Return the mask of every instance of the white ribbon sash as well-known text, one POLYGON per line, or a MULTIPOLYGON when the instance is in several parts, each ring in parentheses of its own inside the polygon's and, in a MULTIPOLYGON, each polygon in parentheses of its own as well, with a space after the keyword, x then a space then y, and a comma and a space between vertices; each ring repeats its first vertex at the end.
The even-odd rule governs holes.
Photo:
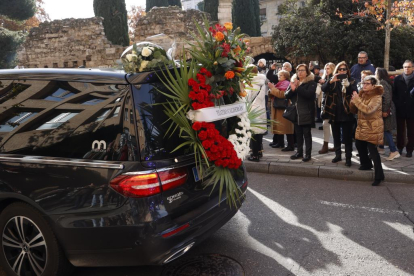
POLYGON ((246 103, 242 102, 232 104, 224 105, 217 107, 210 107, 197 110, 190 110, 187 114, 187 118, 193 121, 211 122, 221 120, 239 115, 247 112, 246 103))

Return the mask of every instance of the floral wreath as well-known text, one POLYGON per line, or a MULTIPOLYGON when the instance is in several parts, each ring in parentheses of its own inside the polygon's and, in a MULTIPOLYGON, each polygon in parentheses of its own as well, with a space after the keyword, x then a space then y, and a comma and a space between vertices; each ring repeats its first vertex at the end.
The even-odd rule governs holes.
POLYGON ((199 36, 193 35, 195 43, 190 43, 192 60, 187 62, 184 52, 179 68, 175 67, 171 70, 164 70, 158 73, 163 83, 170 93, 161 91, 169 100, 164 104, 165 112, 174 123, 169 132, 179 131, 179 134, 185 141, 175 149, 186 147, 194 151, 196 165, 202 177, 212 176, 206 186, 220 184, 220 198, 224 188, 227 194, 227 201, 236 207, 243 195, 231 172, 241 169, 242 162, 249 153, 252 127, 262 128, 266 122, 260 122, 258 118, 264 111, 252 110, 251 104, 246 101, 247 91, 252 85, 251 81, 252 77, 250 63, 248 40, 245 34, 240 34, 240 27, 233 31, 232 23, 218 24, 211 26, 205 18, 204 28, 195 22, 199 36), (226 106, 241 111, 223 118, 211 118, 209 111, 223 110, 226 106), (218 122, 227 123, 227 138, 222 135, 217 128, 218 122))

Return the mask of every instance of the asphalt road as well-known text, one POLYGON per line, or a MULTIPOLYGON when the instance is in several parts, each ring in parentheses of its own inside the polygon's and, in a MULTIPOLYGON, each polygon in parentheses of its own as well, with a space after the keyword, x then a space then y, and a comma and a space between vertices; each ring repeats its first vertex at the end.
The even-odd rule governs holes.
MULTIPOLYGON (((367 182, 351 182, 319 178, 307 178, 266 174, 249 173, 249 189, 247 201, 233 219, 206 241, 193 249, 180 259, 181 261, 198 255, 209 254, 219 254, 231 257, 242 265, 247 276, 304 275, 414 275, 414 185, 404 184, 384 184, 378 187, 373 187, 367 182)), ((75 271, 75 275, 84 276, 88 275, 113 276, 135 275, 155 276, 162 275, 163 267, 119 267, 117 268, 80 268, 75 271)))

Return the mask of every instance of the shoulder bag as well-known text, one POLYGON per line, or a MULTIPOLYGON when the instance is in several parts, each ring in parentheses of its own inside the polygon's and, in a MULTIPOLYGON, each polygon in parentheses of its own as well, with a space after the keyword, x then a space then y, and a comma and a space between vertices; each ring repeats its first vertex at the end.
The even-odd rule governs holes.
POLYGON ((297 121, 297 110, 296 103, 295 105, 291 105, 287 107, 286 108, 283 114, 283 117, 288 120, 294 123, 295 122, 297 121))

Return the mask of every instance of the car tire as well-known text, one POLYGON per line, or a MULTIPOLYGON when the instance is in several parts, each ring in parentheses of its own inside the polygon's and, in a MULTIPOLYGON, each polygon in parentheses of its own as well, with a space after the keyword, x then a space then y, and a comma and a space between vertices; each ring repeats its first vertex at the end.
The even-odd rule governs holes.
POLYGON ((19 203, 13 203, 6 207, 0 215, 1 246, 0 253, 0 264, 8 275, 31 275, 35 276, 70 275, 73 268, 68 261, 53 232, 50 226, 41 213, 31 206, 25 203, 17 202, 19 203))

